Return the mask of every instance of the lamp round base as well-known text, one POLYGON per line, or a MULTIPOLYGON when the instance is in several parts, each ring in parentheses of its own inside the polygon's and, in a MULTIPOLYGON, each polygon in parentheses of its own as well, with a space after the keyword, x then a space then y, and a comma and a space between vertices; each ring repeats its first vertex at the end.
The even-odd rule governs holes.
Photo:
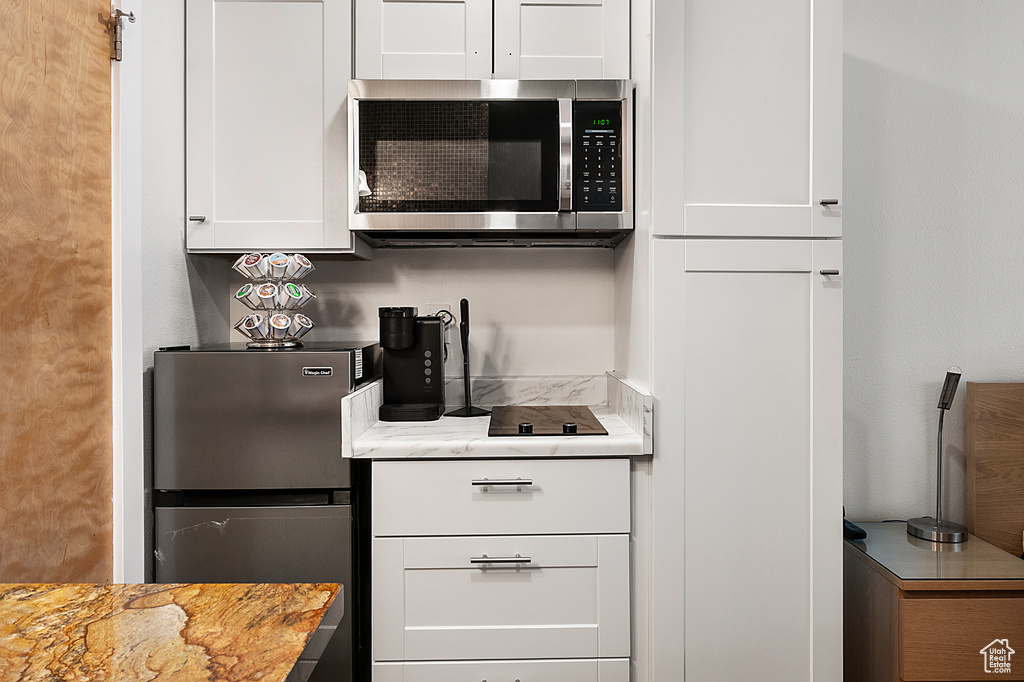
POLYGON ((967 541, 968 537, 968 530, 962 525, 952 522, 944 521, 937 523, 933 517, 921 517, 907 520, 907 533, 916 537, 933 542, 957 543, 967 541))

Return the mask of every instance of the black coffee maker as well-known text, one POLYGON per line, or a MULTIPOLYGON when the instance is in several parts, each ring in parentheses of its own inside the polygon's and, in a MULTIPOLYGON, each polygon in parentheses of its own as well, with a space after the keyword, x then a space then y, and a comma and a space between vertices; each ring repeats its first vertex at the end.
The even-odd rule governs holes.
POLYGON ((380 307, 379 311, 380 345, 383 351, 383 402, 379 411, 379 420, 384 421, 427 421, 440 419, 445 409, 444 341, 444 322, 438 316, 418 316, 414 307, 380 307))

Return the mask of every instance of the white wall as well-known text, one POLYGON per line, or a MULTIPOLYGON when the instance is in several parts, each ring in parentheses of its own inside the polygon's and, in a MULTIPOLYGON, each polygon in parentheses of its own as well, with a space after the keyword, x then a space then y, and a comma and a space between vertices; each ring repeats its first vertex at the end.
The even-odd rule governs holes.
POLYGON ((845 4, 844 154, 845 296, 845 500, 848 517, 865 521, 933 514, 938 393, 948 365, 959 365, 964 372, 961 387, 945 425, 945 514, 955 521, 963 518, 963 381, 1024 381, 1024 325, 1020 322, 1024 290, 1024 237, 1020 218, 1024 212, 1024 134, 1024 2, 1005 0, 932 2, 928 0, 847 0, 845 4))
POLYGON ((142 146, 143 275, 144 341, 148 367, 152 367, 152 351, 160 346, 227 341, 228 302, 225 295, 228 284, 228 267, 223 258, 185 256, 184 247, 184 9, 180 0, 148 0, 145 4, 145 37, 143 41, 142 146))
POLYGON ((651 195, 651 176, 652 48, 652 3, 634 1, 631 5, 631 77, 634 83, 634 185, 632 197, 635 232, 618 247, 615 254, 615 370, 643 390, 649 390, 651 378, 650 337, 650 259, 652 224, 651 195))
MULTIPOLYGON (((421 314, 434 313, 428 306, 447 305, 458 317, 460 299, 467 298, 470 305, 470 366, 472 375, 600 374, 613 368, 613 252, 608 249, 463 248, 459 249, 376 250, 373 261, 340 261, 309 255, 317 269, 302 280, 319 298, 301 310, 318 324, 305 338, 310 341, 377 340, 379 306, 416 306, 421 314)), ((461 376, 463 368, 458 328, 451 329, 447 376, 461 376)), ((233 302, 231 318, 233 323, 249 310, 233 302)), ((239 274, 232 278, 232 292, 245 281, 239 274)), ((238 332, 232 332, 233 341, 243 341, 238 332)))
MULTIPOLYGON (((142 143, 141 204, 142 226, 142 327, 143 363, 146 374, 144 385, 145 426, 145 475, 147 492, 151 483, 151 409, 153 351, 160 346, 211 343, 227 341, 228 278, 223 259, 208 257, 187 257, 183 250, 184 202, 184 15, 181 0, 146 0, 140 11, 140 23, 125 30, 142 30, 142 111, 141 134, 142 143)), ((124 548, 125 554, 143 553, 147 572, 151 574, 152 560, 145 548, 132 546, 124 548)), ((148 493, 145 501, 147 546, 151 546, 151 524, 148 493)))

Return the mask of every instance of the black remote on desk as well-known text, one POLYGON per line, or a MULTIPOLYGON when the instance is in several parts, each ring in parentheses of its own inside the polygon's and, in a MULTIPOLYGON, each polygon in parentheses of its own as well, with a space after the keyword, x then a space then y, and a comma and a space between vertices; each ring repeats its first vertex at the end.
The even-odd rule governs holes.
POLYGON ((844 538, 854 540, 864 539, 867 535, 865 530, 855 524, 844 518, 844 538))

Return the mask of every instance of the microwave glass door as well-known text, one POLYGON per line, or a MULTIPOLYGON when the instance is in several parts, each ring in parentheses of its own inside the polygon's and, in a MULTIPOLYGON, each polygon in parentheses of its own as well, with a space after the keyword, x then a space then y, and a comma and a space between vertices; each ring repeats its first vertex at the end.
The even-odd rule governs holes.
POLYGON ((365 173, 370 194, 359 198, 359 211, 367 213, 398 212, 554 212, 559 210, 559 109, 557 101, 364 101, 359 102, 358 151, 359 168, 365 173))

